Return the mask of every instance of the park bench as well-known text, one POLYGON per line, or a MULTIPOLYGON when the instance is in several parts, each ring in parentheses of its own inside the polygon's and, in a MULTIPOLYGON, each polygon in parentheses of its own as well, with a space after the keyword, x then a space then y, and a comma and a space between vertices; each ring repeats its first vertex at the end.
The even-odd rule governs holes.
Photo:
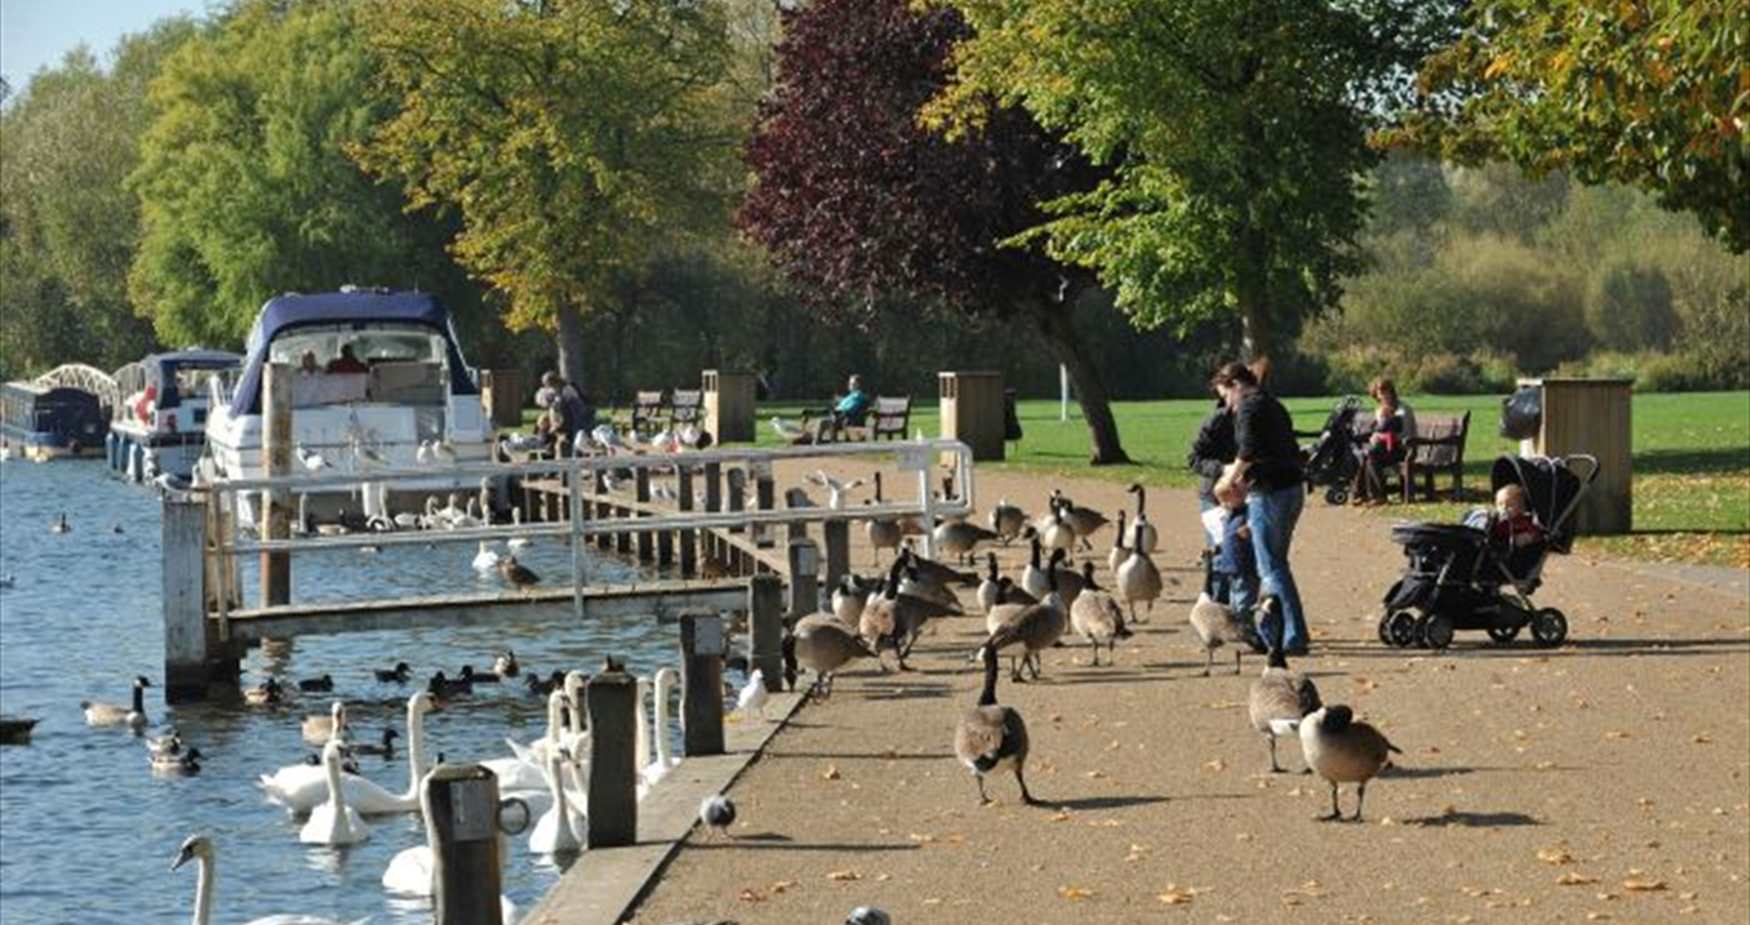
POLYGON ((1418 477, 1422 478, 1425 498, 1432 500, 1435 496, 1435 475, 1450 472, 1453 480, 1452 492, 1454 500, 1462 498, 1462 477, 1465 445, 1470 421, 1470 411, 1461 414, 1439 413, 1417 413, 1416 418, 1416 433, 1407 443, 1406 453, 1400 474, 1405 502, 1412 500, 1413 486, 1418 477))
POLYGON ((677 389, 672 390, 668 410, 669 420, 675 425, 693 424, 697 425, 701 423, 703 414, 703 398, 704 394, 702 389, 677 389))
MULTIPOLYGON (((911 396, 879 396, 867 410, 861 423, 848 424, 838 429, 838 435, 822 434, 823 441, 850 440, 903 439, 907 431, 912 402, 911 396)), ((801 421, 803 429, 810 435, 817 433, 822 419, 831 419, 831 408, 803 410, 801 421)))
POLYGON ((640 434, 652 433, 657 429, 667 410, 666 396, 663 390, 652 390, 635 392, 630 424, 633 432, 640 434))

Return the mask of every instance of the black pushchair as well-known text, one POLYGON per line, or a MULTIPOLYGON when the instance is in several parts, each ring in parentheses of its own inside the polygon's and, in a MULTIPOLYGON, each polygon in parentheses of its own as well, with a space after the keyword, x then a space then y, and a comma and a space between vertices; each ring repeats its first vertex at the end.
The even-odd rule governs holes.
POLYGON ((1339 505, 1346 504, 1359 469, 1359 462, 1355 449, 1355 418, 1364 405, 1357 396, 1345 396, 1331 411, 1313 443, 1305 447, 1304 475, 1309 493, 1320 486, 1325 488, 1324 497, 1328 504, 1339 505))
POLYGON ((1382 642, 1395 647, 1424 646, 1440 650, 1451 644, 1455 630, 1484 630, 1495 643, 1510 643, 1528 625, 1537 644, 1551 648, 1564 642, 1568 629, 1565 615, 1555 608, 1537 608, 1529 598, 1541 584, 1541 573, 1548 553, 1568 554, 1574 538, 1574 512, 1599 472, 1595 457, 1577 455, 1557 458, 1500 456, 1491 470, 1492 492, 1515 483, 1524 489, 1530 514, 1541 531, 1537 539, 1519 549, 1491 538, 1491 512, 1475 512, 1462 524, 1402 524, 1392 527, 1391 540, 1403 547, 1409 565, 1384 597, 1385 611, 1377 627, 1382 642), (1585 474, 1575 472, 1577 462, 1585 474))

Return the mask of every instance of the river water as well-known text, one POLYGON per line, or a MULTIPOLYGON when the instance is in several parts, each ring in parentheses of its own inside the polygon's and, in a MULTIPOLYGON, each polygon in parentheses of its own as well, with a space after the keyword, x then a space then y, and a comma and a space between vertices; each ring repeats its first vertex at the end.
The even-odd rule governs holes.
MULTIPOLYGON (((149 770, 143 743, 120 729, 89 729, 82 720, 81 700, 127 703, 134 675, 161 681, 163 650, 160 610, 159 517, 156 491, 116 480, 99 461, 34 464, 13 460, 0 465, 0 575, 13 576, 12 587, 0 589, 0 712, 40 718, 30 746, 0 746, 0 919, 7 925, 78 922, 185 922, 192 915, 195 867, 167 872, 184 837, 204 832, 217 844, 216 922, 234 922, 274 913, 310 913, 346 920, 371 915, 373 922, 430 922, 429 905, 384 893, 379 878, 395 853, 425 839, 416 814, 371 817, 368 841, 343 850, 301 846, 298 821, 265 800, 256 785, 257 776, 305 758, 298 722, 305 713, 326 713, 331 698, 344 699, 361 741, 404 722, 406 697, 416 688, 377 683, 371 670, 405 660, 421 679, 440 669, 453 677, 465 663, 487 671, 497 650, 514 649, 526 670, 596 669, 605 653, 622 656, 640 676, 677 661, 678 631, 649 619, 404 631, 298 638, 282 660, 252 649, 242 665, 246 687, 273 675, 295 689, 295 679, 330 674, 336 689, 272 708, 211 704, 165 705, 159 688, 148 689, 147 710, 156 730, 171 724, 206 757, 198 777, 157 777, 149 770), (73 530, 53 535, 49 523, 64 510, 73 530)), ((392 547, 372 556, 349 550, 294 558, 294 600, 434 593, 495 585, 498 578, 474 573, 472 546, 392 547)), ((428 746, 451 761, 507 756, 504 736, 528 742, 545 729, 545 703, 518 684, 484 685, 425 720, 428 746)), ((525 913, 560 876, 551 860, 528 854, 525 838, 512 838, 503 889, 525 913)), ((561 541, 543 541, 518 556, 548 581, 567 580, 571 555, 561 541)), ((406 789, 406 759, 361 758, 362 772, 394 793, 406 789)), ((634 568, 614 559, 596 559, 591 574, 606 580, 629 577, 634 568)), ((252 601, 255 585, 246 569, 243 584, 252 601)))

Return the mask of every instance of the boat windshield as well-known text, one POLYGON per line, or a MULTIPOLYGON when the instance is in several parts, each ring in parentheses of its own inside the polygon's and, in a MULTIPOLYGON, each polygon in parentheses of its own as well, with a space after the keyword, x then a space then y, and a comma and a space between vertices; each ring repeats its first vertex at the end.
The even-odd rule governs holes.
POLYGON ((376 325, 366 328, 346 325, 302 327, 277 335, 268 350, 271 362, 291 365, 308 374, 294 386, 294 405, 301 407, 359 402, 398 404, 443 404, 447 398, 446 340, 443 335, 419 326, 376 325))
POLYGON ((216 378, 228 385, 230 378, 236 373, 236 367, 218 368, 180 367, 175 370, 175 384, 177 393, 183 400, 204 402, 208 400, 210 391, 209 381, 216 378))

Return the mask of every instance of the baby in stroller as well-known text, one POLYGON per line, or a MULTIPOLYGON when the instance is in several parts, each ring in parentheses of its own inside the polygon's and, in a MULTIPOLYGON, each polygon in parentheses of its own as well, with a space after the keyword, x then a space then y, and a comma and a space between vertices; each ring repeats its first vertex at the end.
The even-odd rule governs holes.
POLYGON ((1567 554, 1574 536, 1573 513, 1599 471, 1594 457, 1578 455, 1560 458, 1501 457, 1492 466, 1491 481, 1496 494, 1496 507, 1471 512, 1461 524, 1402 524, 1392 527, 1391 540, 1404 547, 1408 566, 1384 597, 1385 611, 1379 623, 1379 636, 1387 645, 1444 648, 1451 644, 1455 630, 1484 630, 1497 643, 1511 642, 1528 625, 1537 644, 1554 647, 1566 639, 1567 620, 1557 608, 1537 608, 1529 598, 1541 584, 1541 571, 1549 553, 1567 554), (1583 478, 1573 470, 1578 462, 1587 471, 1583 478))

